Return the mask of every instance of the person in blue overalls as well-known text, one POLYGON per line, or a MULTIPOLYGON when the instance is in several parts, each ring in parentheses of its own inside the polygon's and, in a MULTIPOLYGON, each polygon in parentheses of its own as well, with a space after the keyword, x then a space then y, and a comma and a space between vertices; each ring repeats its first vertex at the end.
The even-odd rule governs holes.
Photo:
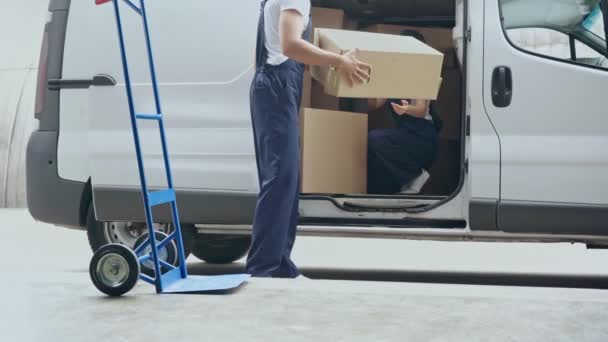
MULTIPOLYGON (((368 193, 385 195, 418 193, 430 177, 427 171, 437 156, 438 138, 438 132, 441 128, 441 120, 430 107, 429 101, 423 100, 376 99, 368 101, 372 107, 379 108, 383 106, 389 106, 396 128, 372 130, 368 136, 368 193)), ((404 30, 401 35, 411 36, 423 42, 424 38, 418 31, 404 30)))
POLYGON ((291 259, 291 253, 294 245, 298 220, 300 157, 299 107, 301 102, 304 64, 334 66, 351 85, 366 82, 369 78, 369 66, 356 59, 356 50, 340 55, 325 51, 307 42, 311 33, 310 0, 264 0, 261 7, 256 50, 256 70, 250 91, 251 111, 260 189, 254 216, 252 243, 246 264, 246 272, 255 277, 270 277, 297 278, 301 274, 291 259))

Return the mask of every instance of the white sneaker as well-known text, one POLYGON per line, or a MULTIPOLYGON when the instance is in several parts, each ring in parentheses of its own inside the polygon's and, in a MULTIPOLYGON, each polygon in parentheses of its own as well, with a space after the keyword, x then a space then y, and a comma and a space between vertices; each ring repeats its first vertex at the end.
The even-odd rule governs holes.
POLYGON ((420 193, 425 184, 427 183, 430 178, 430 174, 425 170, 422 170, 422 173, 410 183, 406 185, 403 186, 400 193, 403 194, 416 194, 420 193))
POLYGON ((294 279, 297 280, 302 280, 307 281, 312 280, 312 279, 305 276, 301 274, 299 276, 294 279))

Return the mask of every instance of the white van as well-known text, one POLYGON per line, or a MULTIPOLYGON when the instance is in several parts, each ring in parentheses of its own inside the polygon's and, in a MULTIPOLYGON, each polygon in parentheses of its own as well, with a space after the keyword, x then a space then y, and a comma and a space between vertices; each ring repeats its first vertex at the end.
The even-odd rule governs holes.
MULTIPOLYGON (((417 195, 376 196, 340 194, 301 194, 299 231, 300 235, 448 240, 580 242, 595 246, 608 245, 608 111, 605 98, 608 94, 608 70, 605 22, 606 0, 484 0, 385 0, 381 1, 313 0, 313 6, 341 8, 356 22, 354 30, 380 23, 451 29, 458 84, 447 94, 459 108, 451 108, 453 136, 445 144, 431 180, 436 186, 417 195)), ((253 71, 256 26, 259 10, 259 1, 148 0, 147 5, 179 207, 189 251, 208 262, 231 262, 246 254, 258 186, 248 94, 253 71)), ((113 241, 131 245, 144 230, 144 217, 112 6, 94 6, 94 1, 51 0, 41 56, 36 112, 39 127, 30 138, 27 154, 27 190, 29 210, 36 220, 87 230, 92 249, 113 241)), ((122 11, 138 112, 154 109, 141 24, 137 15, 122 11)), ((149 184, 161 189, 164 185, 162 157, 155 125, 140 124, 149 184)), ((162 208, 153 213, 158 222, 170 222, 170 211, 162 208)), ((158 229, 171 229, 170 224, 159 224, 158 229)))

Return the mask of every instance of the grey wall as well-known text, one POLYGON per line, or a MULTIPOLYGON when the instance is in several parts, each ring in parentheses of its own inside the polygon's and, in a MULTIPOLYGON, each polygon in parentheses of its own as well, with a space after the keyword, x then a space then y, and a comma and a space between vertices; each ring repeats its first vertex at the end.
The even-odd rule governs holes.
POLYGON ((48 0, 21 0, 17 1, 1 0, 0 5, 0 207, 22 207, 26 206, 25 181, 25 153, 30 132, 37 128, 37 122, 34 118, 35 97, 38 60, 43 30, 47 14, 48 0))

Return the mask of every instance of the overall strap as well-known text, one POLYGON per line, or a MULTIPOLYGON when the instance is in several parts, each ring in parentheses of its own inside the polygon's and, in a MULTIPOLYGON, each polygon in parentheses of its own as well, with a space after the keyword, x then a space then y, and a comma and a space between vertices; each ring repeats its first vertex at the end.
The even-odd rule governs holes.
POLYGON ((265 34, 264 11, 267 0, 262 0, 261 4, 260 17, 258 23, 258 28, 256 46, 256 68, 259 69, 263 67, 266 63, 268 56, 268 52, 265 45, 265 34))

